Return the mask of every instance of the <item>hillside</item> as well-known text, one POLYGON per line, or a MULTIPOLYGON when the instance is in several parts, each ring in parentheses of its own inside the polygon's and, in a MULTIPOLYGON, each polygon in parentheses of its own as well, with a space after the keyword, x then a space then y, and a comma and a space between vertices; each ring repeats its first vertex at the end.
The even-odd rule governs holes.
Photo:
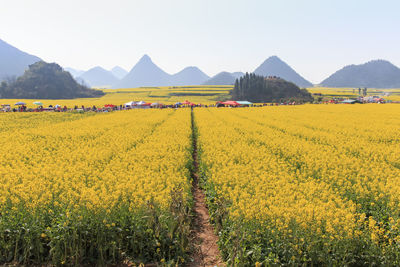
POLYGON ((207 85, 232 85, 234 84, 236 79, 241 74, 237 72, 233 74, 234 73, 225 72, 221 72, 211 78, 202 84, 207 85))
POLYGON ((124 69, 118 66, 115 66, 115 67, 111 69, 111 73, 117 78, 120 80, 125 77, 128 73, 129 72, 124 69))
POLYGON ((236 79, 237 79, 245 75, 245 73, 241 72, 234 72, 230 74, 235 78, 236 79))
POLYGON ((246 73, 246 75, 236 80, 234 88, 231 93, 232 99, 237 100, 245 100, 253 102, 281 102, 285 101, 308 102, 312 101, 313 99, 310 93, 305 89, 301 89, 293 83, 280 78, 272 78, 272 79, 257 75, 253 73, 250 74, 246 73))
POLYGON ((175 74, 171 75, 167 73, 155 64, 148 55, 144 55, 139 61, 123 79, 119 82, 114 85, 113 88, 124 88, 147 87, 172 86, 189 85, 199 85, 206 81, 209 77, 197 67, 187 67, 181 71, 175 74))
POLYGON ((69 72, 63 70, 58 64, 52 63, 46 63, 42 61, 30 65, 28 70, 14 82, 10 84, 2 83, 0 87, 0 98, 11 98, 34 99, 65 99, 74 98, 97 97, 104 95, 102 91, 93 90, 79 84, 74 79, 69 72))
POLYGON ((314 85, 305 79, 301 76, 286 63, 276 56, 272 56, 266 60, 257 68, 254 71, 255 74, 263 76, 276 76, 286 80, 294 83, 300 87, 310 87, 314 85))
POLYGON ((199 85, 203 83, 209 79, 210 77, 200 70, 199 68, 191 66, 192 67, 187 67, 181 71, 171 76, 169 80, 169 85, 177 86, 190 85, 199 85))
POLYGON ((94 67, 78 77, 78 80, 83 80, 87 84, 92 87, 110 87, 115 84, 120 80, 114 76, 111 72, 100 67, 94 67))
POLYGON ((139 61, 124 78, 113 86, 115 88, 125 88, 144 87, 148 87, 168 85, 169 75, 156 65, 152 61, 150 57, 145 54, 139 61))
POLYGON ((358 65, 351 65, 347 66, 336 72, 326 79, 321 83, 322 86, 331 87, 357 87, 380 88, 400 88, 400 69, 388 61, 382 60, 374 60, 372 61, 358 65))
POLYGON ((0 39, 0 81, 6 79, 10 77, 16 77, 22 75, 27 68, 32 64, 41 60, 41 59, 35 56, 31 55, 16 48, 7 43, 0 39))

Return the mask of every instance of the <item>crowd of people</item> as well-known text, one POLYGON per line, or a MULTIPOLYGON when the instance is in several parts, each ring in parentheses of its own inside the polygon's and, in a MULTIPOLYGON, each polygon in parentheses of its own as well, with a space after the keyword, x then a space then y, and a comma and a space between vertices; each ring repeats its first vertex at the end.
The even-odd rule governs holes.
POLYGON ((191 108, 200 107, 204 108, 213 107, 230 107, 234 108, 241 107, 260 107, 267 106, 290 105, 295 105, 296 103, 268 103, 260 104, 253 104, 241 105, 229 103, 227 102, 236 102, 234 101, 228 101, 226 102, 218 102, 215 104, 196 104, 192 103, 186 104, 178 103, 172 104, 168 104, 154 103, 150 105, 129 105, 123 104, 119 105, 107 104, 103 106, 95 106, 97 105, 89 106, 79 105, 74 105, 74 107, 70 107, 58 105, 50 105, 46 107, 43 105, 38 105, 34 108, 28 107, 26 103, 19 102, 13 106, 6 104, 1 105, 0 112, 108 112, 125 110, 136 109, 151 109, 186 108, 191 108))
POLYGON ((38 106, 34 108, 30 107, 26 105, 18 105, 13 107, 9 105, 2 105, 0 111, 3 112, 106 112, 126 110, 135 109, 150 109, 183 108, 206 107, 215 107, 219 105, 213 105, 194 104, 188 105, 166 104, 159 104, 151 106, 134 106, 118 105, 114 105, 108 104, 100 107, 95 105, 91 106, 87 106, 81 105, 82 106, 75 105, 74 107, 70 107, 58 105, 50 105, 46 107, 44 106, 38 106))

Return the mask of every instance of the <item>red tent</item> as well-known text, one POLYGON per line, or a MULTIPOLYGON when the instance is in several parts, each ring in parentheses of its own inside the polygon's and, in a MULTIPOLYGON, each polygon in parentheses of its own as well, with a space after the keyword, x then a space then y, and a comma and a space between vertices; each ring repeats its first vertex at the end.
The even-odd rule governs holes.
POLYGON ((116 106, 112 104, 107 104, 103 107, 110 108, 112 108, 116 106))
POLYGON ((195 105, 195 104, 186 100, 185 101, 181 103, 184 105, 193 105, 191 106, 195 105))
POLYGON ((219 102, 224 105, 235 106, 239 106, 239 104, 235 101, 227 101, 223 102, 219 102))

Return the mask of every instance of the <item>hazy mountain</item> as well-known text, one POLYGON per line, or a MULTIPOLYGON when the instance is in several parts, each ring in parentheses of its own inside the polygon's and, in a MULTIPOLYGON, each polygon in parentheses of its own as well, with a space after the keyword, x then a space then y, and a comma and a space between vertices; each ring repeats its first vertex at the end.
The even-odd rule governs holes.
POLYGON ((171 76, 169 80, 169 85, 177 86, 190 85, 199 85, 203 83, 209 79, 210 77, 208 76, 198 68, 196 67, 186 67, 186 68, 179 72, 171 76))
POLYGON ((78 80, 81 79, 85 81, 86 83, 92 87, 110 87, 117 83, 120 80, 117 78, 109 71, 98 66, 89 70, 77 78, 78 80))
POLYGON ((89 97, 98 97, 104 95, 103 91, 90 89, 77 83, 69 72, 65 71, 56 63, 48 63, 41 61, 30 65, 28 70, 14 82, 10 84, 0 84, 0 98, 11 98, 34 99, 63 99, 89 97))
POLYGON ((91 87, 86 81, 79 77, 74 77, 74 78, 78 84, 79 84, 86 87, 91 87))
POLYGON ((5 42, 0 39, 0 80, 8 77, 15 76, 21 76, 28 67, 30 65, 36 62, 41 61, 41 59, 37 57, 24 52, 12 46, 5 42))
POLYGON ((115 67, 111 69, 111 73, 117 78, 121 80, 122 79, 128 74, 128 73, 129 72, 124 69, 118 66, 115 66, 115 67))
POLYGON ((387 61, 383 60, 374 60, 364 64, 356 65, 351 65, 347 66, 336 72, 322 82, 321 85, 328 87, 361 87, 384 88, 400 88, 400 69, 391 63, 387 61))
POLYGON ((276 56, 272 56, 263 62, 254 72, 255 74, 265 76, 277 76, 286 80, 292 82, 301 87, 310 87, 314 85, 308 81, 301 76, 291 68, 291 67, 276 56))
POLYGON ((221 72, 211 78, 202 84, 207 85, 232 85, 234 84, 236 79, 237 79, 238 74, 237 72, 234 76, 232 73, 226 72, 221 72))
POLYGON ((86 72, 82 70, 73 69, 75 68, 66 67, 63 69, 71 73, 71 75, 75 78, 76 78, 80 76, 86 72))
POLYGON ((154 64, 149 56, 144 55, 139 61, 124 78, 113 86, 115 88, 127 88, 144 87, 165 86, 169 84, 170 75, 154 64))
POLYGON ((241 77, 245 75, 245 73, 241 72, 234 72, 230 74, 232 75, 232 76, 236 78, 236 79, 241 77))

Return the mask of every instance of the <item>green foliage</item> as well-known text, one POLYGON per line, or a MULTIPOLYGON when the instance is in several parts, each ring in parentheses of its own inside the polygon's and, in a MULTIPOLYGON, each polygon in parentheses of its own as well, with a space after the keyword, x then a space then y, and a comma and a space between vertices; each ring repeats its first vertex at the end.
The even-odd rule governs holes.
POLYGON ((12 262, 24 265, 32 265, 50 263, 56 266, 62 265, 75 266, 87 265, 92 266, 99 266, 126 261, 133 263, 164 262, 180 263, 185 261, 190 247, 189 241, 190 231, 190 209, 183 199, 181 190, 176 190, 172 193, 172 201, 168 210, 162 210, 152 202, 141 208, 133 211, 129 210, 129 204, 120 203, 115 207, 111 207, 109 212, 102 210, 90 210, 82 206, 72 211, 69 207, 56 206, 39 208, 32 212, 26 212, 24 204, 16 209, 9 209, 6 216, 2 217, 0 221, 0 265, 12 262))
POLYGON ((41 99, 67 99, 76 98, 99 97, 104 95, 103 91, 93 90, 77 83, 69 73, 65 71, 57 64, 40 61, 29 66, 29 69, 20 77, 14 82, 6 84, 2 83, 0 86, 0 97, 5 98, 41 99))
POLYGON ((285 101, 308 102, 314 101, 311 95, 306 89, 301 89, 294 84, 277 77, 272 77, 268 78, 254 74, 250 74, 246 73, 246 75, 236 80, 234 88, 231 92, 232 98, 235 100, 246 100, 254 102, 281 102, 285 101))

